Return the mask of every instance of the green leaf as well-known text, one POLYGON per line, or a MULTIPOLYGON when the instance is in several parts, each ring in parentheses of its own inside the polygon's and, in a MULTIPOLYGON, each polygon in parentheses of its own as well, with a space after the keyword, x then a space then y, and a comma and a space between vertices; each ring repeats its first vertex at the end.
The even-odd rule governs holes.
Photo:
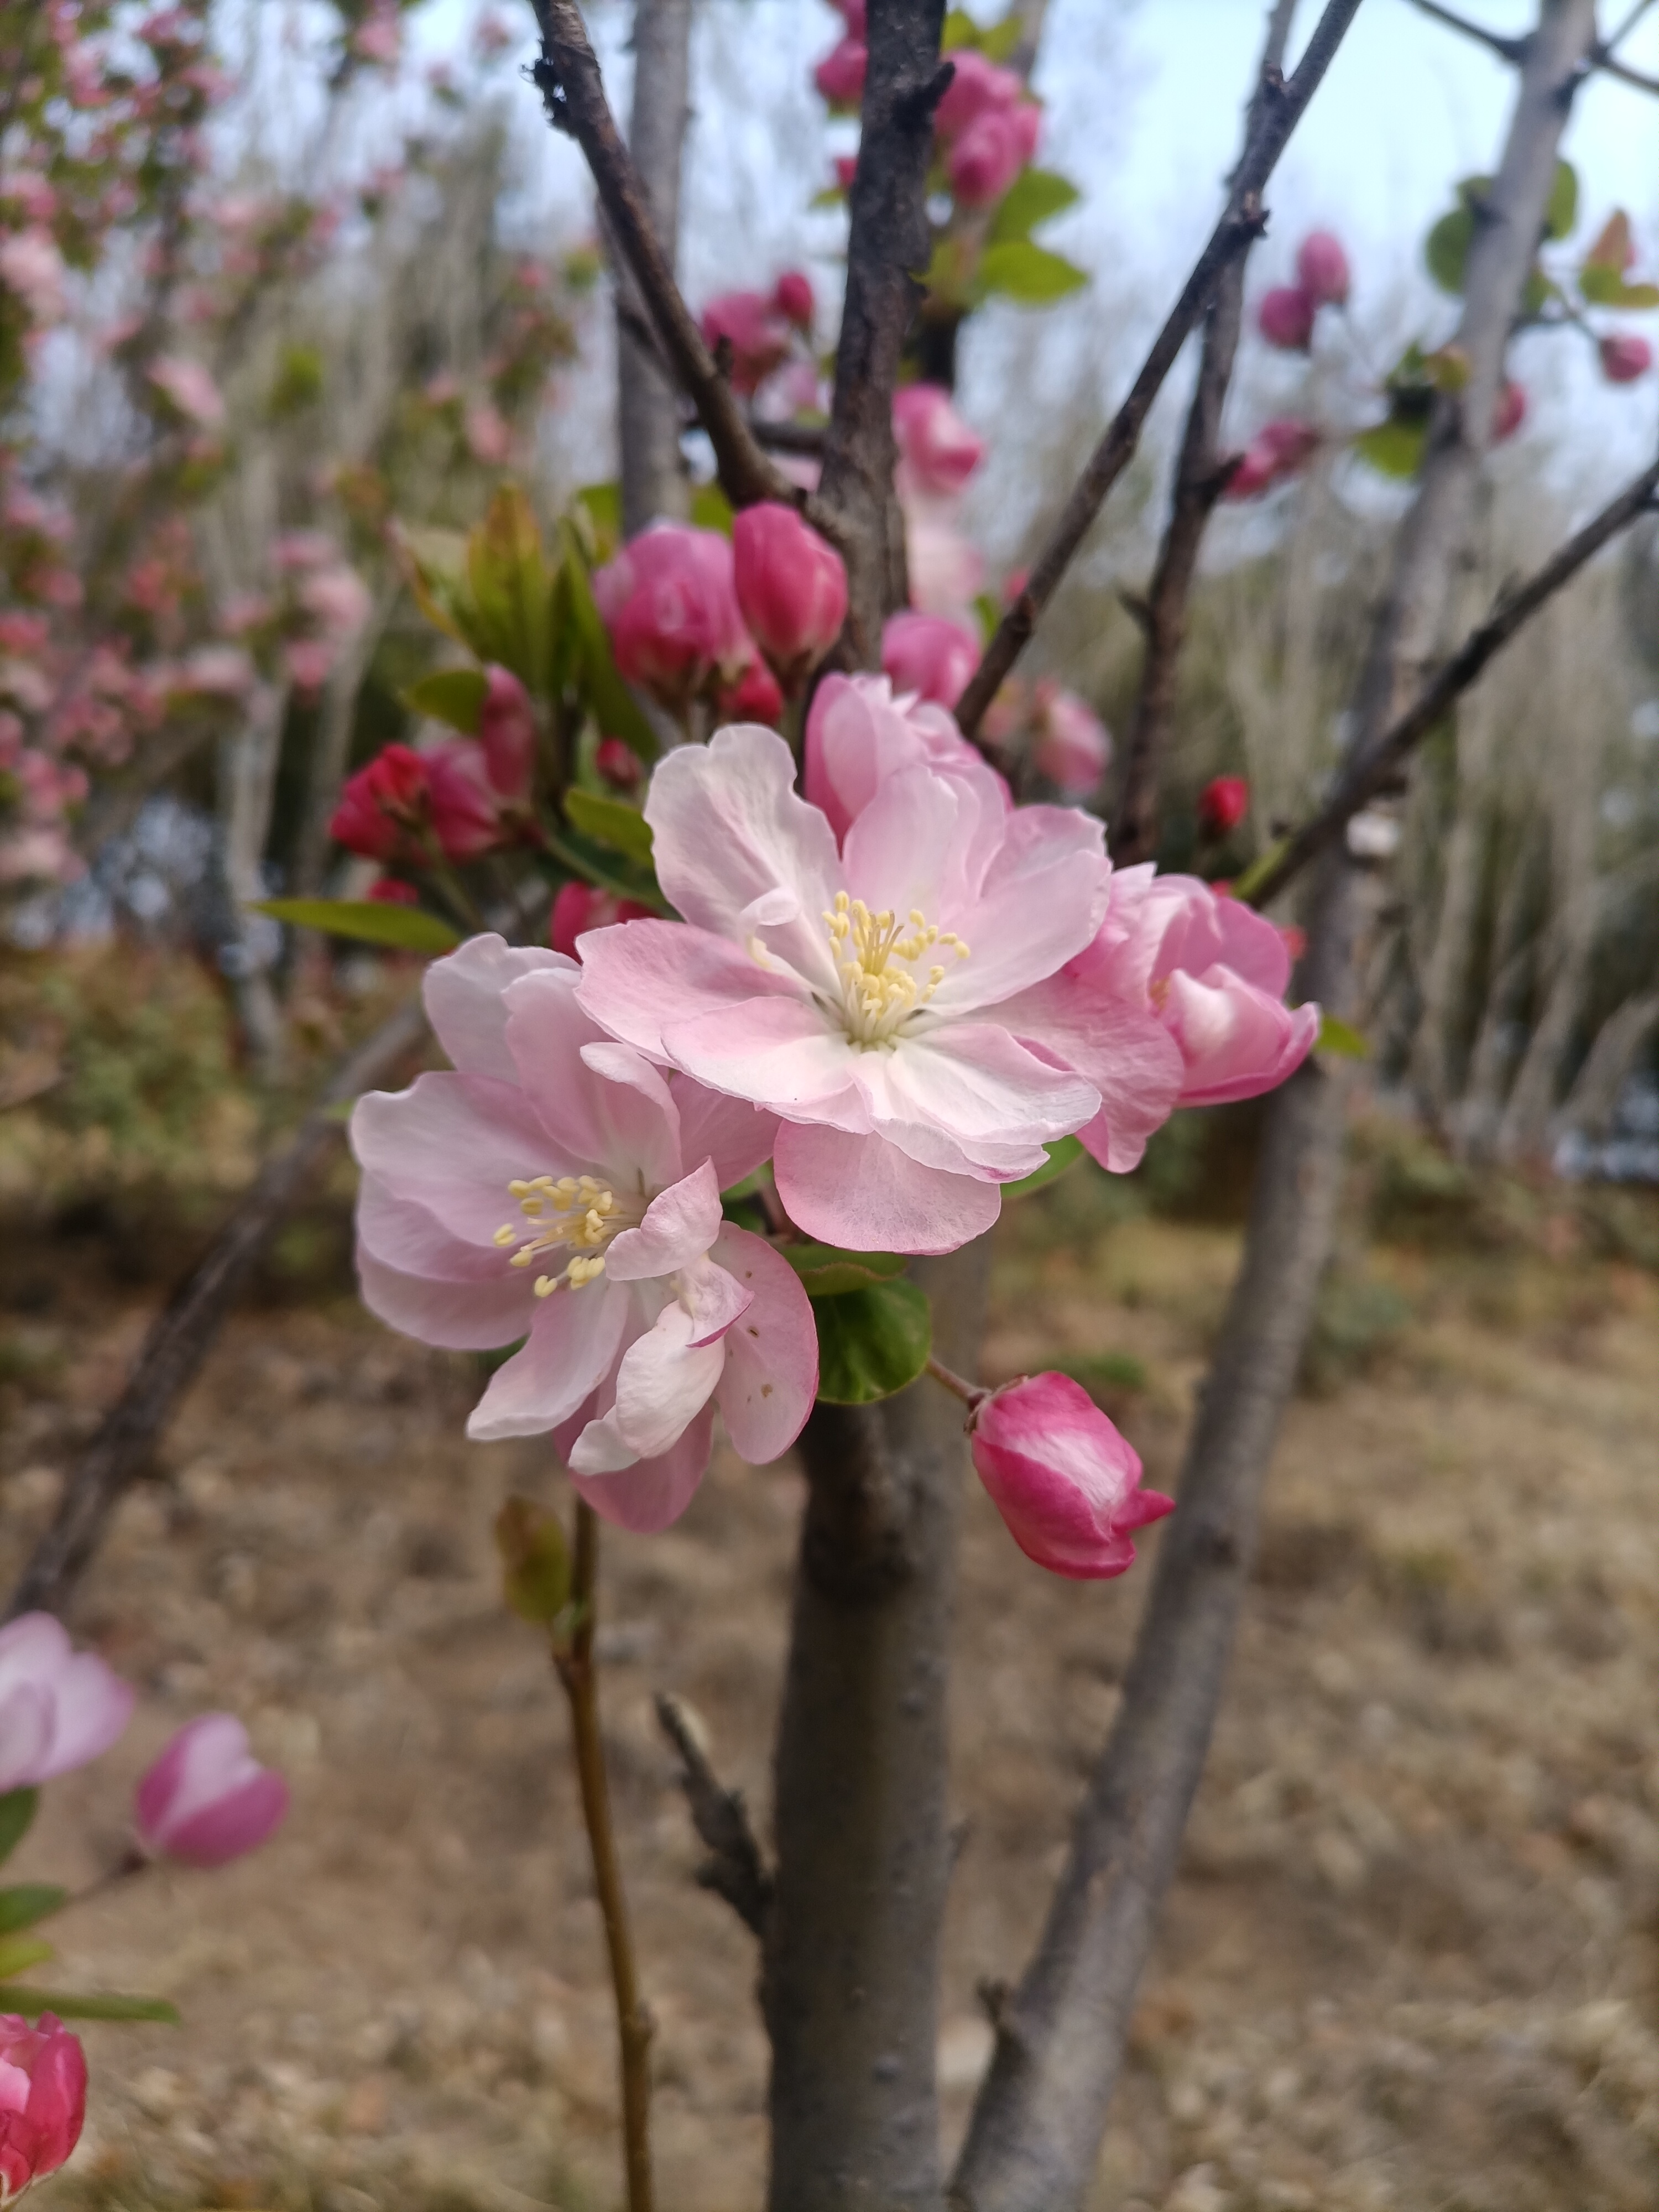
POLYGON ((432 956, 453 951, 462 940, 452 925, 421 908, 388 901, 281 898, 255 902, 252 909, 291 925, 366 943, 432 956))
POLYGON ((1070 1134, 1044 1146, 1048 1158, 1044 1165, 1024 1177, 1002 1186, 1002 1200, 1024 1198, 1041 1189, 1063 1175, 1084 1156, 1085 1149, 1078 1137, 1070 1134))
POLYGON ((1550 240, 1559 240, 1569 235, 1574 228, 1577 218, 1579 188, 1577 173, 1571 164, 1561 159, 1558 162, 1545 216, 1545 234, 1550 240))
POLYGON ((839 1404, 869 1404, 902 1389, 923 1371, 932 1341, 931 1309, 925 1293, 915 1285, 902 1279, 812 1301, 819 1342, 819 1399, 839 1404))
POLYGON ((1415 476, 1421 464, 1427 437, 1426 423, 1392 418, 1358 434, 1352 441, 1354 450, 1370 465, 1389 477, 1407 480, 1415 476))
POLYGON ((1362 1060, 1370 1057, 1371 1048, 1366 1038, 1351 1025, 1332 1014, 1322 1012, 1315 1049, 1362 1060))
POLYGON ((0 1936, 0 1979, 4 1979, 52 1960, 55 1955, 52 1945, 27 1934, 18 1933, 0 1936))
POLYGON ((1588 304, 1639 311, 1659 307, 1659 284, 1646 282, 1627 283, 1620 270, 1590 263, 1581 270, 1578 280, 1580 292, 1588 304))
POLYGON ((728 538, 732 537, 734 520, 731 503, 718 483, 711 482, 696 487, 691 496, 690 519, 694 526, 715 532, 728 538))
POLYGON ((416 680, 401 693, 403 702, 416 714, 437 720, 468 736, 476 736, 489 684, 481 669, 458 667, 436 671, 416 680))
POLYGON ((565 812, 573 827, 606 847, 647 866, 651 864, 653 843, 652 829, 640 811, 622 799, 573 787, 565 795, 565 812))
POLYGON ((1077 187, 1060 173, 1030 167, 1021 173, 998 205, 988 231, 988 243, 994 245, 1026 240, 1035 225, 1050 219, 1078 202, 1080 196, 1077 187))
POLYGON ((514 1496, 504 1503, 495 1522, 495 1535, 503 1565, 503 1595, 508 1607, 532 1624, 550 1625, 569 1603, 572 1566, 562 1529, 557 1518, 522 1497, 514 1496))
POLYGON ((1535 264, 1526 277, 1520 304, 1521 315, 1529 319, 1537 317, 1550 301, 1561 296, 1560 289, 1540 267, 1535 264))
MULTIPOLYGON (((611 859, 610 848, 594 847, 586 837, 562 834, 544 824, 541 836, 545 856, 558 864, 563 871, 617 896, 650 907, 666 916, 673 914, 650 872, 641 873, 611 859)), ((549 872, 549 882, 558 882, 558 875, 549 872)))
POLYGON ((965 48, 975 48, 994 61, 1006 63, 1019 44, 1023 26, 1018 9, 1012 9, 1002 18, 989 26, 981 26, 966 9, 952 8, 946 15, 941 40, 941 50, 945 54, 965 48))
POLYGON ((1431 227, 1425 241, 1425 254, 1429 274, 1438 287, 1450 295, 1460 295, 1463 289, 1468 255, 1474 234, 1475 217, 1471 209, 1464 204, 1444 216, 1431 227))
POLYGON ((465 580, 467 542, 460 533, 440 528, 413 526, 402 531, 398 542, 410 592, 424 617, 459 643, 472 648, 465 580))
POLYGON ((0 1863, 9 1857, 30 1826, 38 1807, 39 1793, 33 1787, 22 1787, 0 1795, 0 1863))
POLYGON ((623 541, 623 518, 620 485, 614 481, 587 485, 578 489, 574 500, 584 509, 592 524, 599 562, 607 561, 623 541))
POLYGON ((1259 886, 1277 866, 1287 846, 1289 840, 1282 837, 1271 844, 1232 881, 1232 896, 1245 904, 1253 904, 1259 886))
POLYGON ((180 2024, 177 2008, 166 2000, 106 1993, 57 1993, 16 1985, 0 1985, 0 2008, 33 2017, 49 2010, 65 2019, 103 2020, 115 2021, 151 2021, 176 2026, 180 2024))
POLYGON ((795 1269, 811 1297, 834 1297, 861 1290, 873 1283, 887 1281, 902 1275, 908 1262, 903 1255, 856 1252, 814 1243, 802 1243, 781 1247, 781 1256, 795 1269))
POLYGON ((1589 248, 1586 257, 1586 265, 1604 267, 1621 277, 1634 256, 1630 221, 1626 212, 1620 208, 1614 210, 1589 248))
POLYGON ((504 484, 497 489, 482 521, 471 532, 466 542, 466 576, 471 596, 471 638, 479 659, 507 665, 536 696, 545 696, 552 646, 548 616, 550 578, 538 526, 526 494, 516 485, 504 484))
POLYGON ((63 1888, 46 1884, 22 1884, 0 1889, 0 1934, 8 1934, 33 1925, 61 1910, 68 1894, 63 1888))
POLYGON ((1025 239, 988 246, 979 259, 976 287, 981 294, 1000 294, 1023 305, 1048 304, 1087 284, 1087 275, 1064 258, 1025 239))

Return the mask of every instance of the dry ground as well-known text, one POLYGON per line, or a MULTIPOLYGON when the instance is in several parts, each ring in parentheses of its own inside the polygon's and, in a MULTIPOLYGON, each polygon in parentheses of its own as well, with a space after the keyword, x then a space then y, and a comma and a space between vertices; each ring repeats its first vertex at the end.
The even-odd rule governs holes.
MULTIPOLYGON (((1564 1230, 1558 1252, 1375 1252, 1359 1298, 1394 1318, 1366 1366, 1328 1363, 1324 1394, 1294 1405, 1274 1468, 1263 1554, 1218 1738, 1142 2004, 1097 2196, 1120 2212, 1650 2212, 1659 2187, 1659 2035, 1656 2035, 1657 1284, 1632 1266, 1585 1257, 1564 1230)), ((102 2206, 605 2208, 615 2203, 611 2059, 599 1948, 557 1696, 533 1636, 496 1602, 489 1522, 510 1488, 557 1495, 539 1449, 462 1441, 475 1370, 388 1336, 344 1297, 239 1316, 85 1591, 78 1625, 143 1691, 128 1742, 55 1790, 14 1872, 89 1880, 120 1848, 128 1784, 169 1729, 208 1705, 236 1709, 294 1781, 293 1817, 264 1853, 212 1876, 155 1873, 63 1920, 64 1979, 171 1994, 183 2029, 94 2027, 88 2137, 40 2212, 102 2206)), ((690 1880, 697 1855, 647 1704, 671 1686, 704 1716, 720 1764, 764 1809, 799 1478, 720 1459, 685 1521, 660 1539, 606 1538, 604 1701, 631 1892, 656 2019, 658 2154, 664 2212, 740 2212, 761 2202, 765 2066, 748 1934, 690 1880)), ((988 2048, 975 1984, 1018 1971, 1085 1767, 1109 1719, 1146 1577, 1077 1588, 1024 1563, 976 1489, 969 1505, 955 1701, 957 1799, 968 1828, 952 1893, 941 2058, 953 2136, 988 2048)), ((1112 1407, 1166 1482, 1237 1247, 1231 1231, 1144 1218, 1092 1228, 1060 1186, 1005 1226, 988 1372, 1070 1353, 1133 1355, 1144 1375, 1112 1407)), ((43 1247, 9 1260, 0 1564, 9 1572, 143 1328, 147 1296, 113 1290, 95 1255, 43 1247)))

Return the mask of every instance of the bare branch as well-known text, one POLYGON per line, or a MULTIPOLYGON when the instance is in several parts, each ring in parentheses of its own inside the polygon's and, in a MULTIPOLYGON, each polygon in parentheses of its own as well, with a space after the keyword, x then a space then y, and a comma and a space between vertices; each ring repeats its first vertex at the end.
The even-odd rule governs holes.
POLYGON ((697 1835, 711 1854, 696 1873, 698 1884, 722 1898, 757 1936, 765 1937, 774 1886, 753 1832, 741 1792, 725 1789, 714 1773, 693 1723, 680 1700, 665 1692, 659 1692, 653 1701, 658 1721, 681 1762, 680 1781, 697 1835))
POLYGON ((1638 70, 1619 59, 1613 51, 1613 42, 1598 46, 1592 52, 1592 66, 1629 87, 1655 96, 1659 96, 1659 78, 1638 70))
POLYGON ((1266 225, 1260 196, 1352 19, 1359 0, 1329 0, 1294 75, 1267 99, 1234 178, 1224 210, 1118 413, 1102 438, 1031 570, 1027 586, 1005 615, 956 711, 962 728, 971 734, 1030 638, 1114 483, 1134 454, 1147 414, 1188 336, 1206 308, 1224 271, 1266 225))
MULTIPOLYGON (((1420 12, 1486 47, 1512 65, 1524 63, 1530 39, 1498 33, 1443 4, 1442 0, 1412 0, 1420 12)), ((1659 95, 1659 79, 1638 71, 1618 58, 1615 49, 1644 14, 1651 0, 1639 0, 1626 20, 1608 40, 1597 41, 1588 55, 1586 66, 1650 94, 1659 95)))
POLYGON ((1523 61, 1528 43, 1528 38, 1503 35, 1475 22, 1437 0, 1412 0, 1420 12, 1487 48, 1514 65, 1523 61))
POLYGON ((1327 803, 1272 854, 1260 876, 1244 880, 1240 888, 1258 907, 1273 900, 1370 799, 1389 787, 1416 746, 1433 730, 1503 647, 1614 537, 1659 503, 1659 461, 1656 461, 1569 540, 1526 581, 1503 594, 1487 619, 1472 632, 1445 665, 1373 745, 1346 767, 1327 803))

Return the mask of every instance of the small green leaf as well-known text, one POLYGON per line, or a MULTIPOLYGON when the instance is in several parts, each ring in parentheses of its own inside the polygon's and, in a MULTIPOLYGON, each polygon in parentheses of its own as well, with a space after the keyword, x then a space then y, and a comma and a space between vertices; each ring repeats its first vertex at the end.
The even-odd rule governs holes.
POLYGON ((1582 269, 1578 280, 1580 291, 1587 304, 1640 311, 1659 307, 1659 284, 1645 282, 1626 283, 1622 271, 1592 263, 1582 269))
POLYGON ((416 680, 401 694, 403 702, 416 713, 437 720, 468 736, 476 736, 489 684, 481 669, 459 667, 436 671, 416 680))
POLYGON ((819 1341, 819 1399, 833 1404, 866 1404, 884 1398, 906 1387, 923 1371, 932 1341, 931 1309, 925 1293, 915 1285, 902 1279, 812 1301, 819 1341))
POLYGON ((565 795, 565 812, 573 827, 605 846, 644 865, 650 866, 653 852, 653 831, 640 811, 622 799, 573 787, 565 795))
POLYGON ((1621 276, 1634 257, 1630 221, 1626 212, 1620 208, 1614 210, 1589 248, 1586 257, 1586 265, 1605 268, 1621 276))
POLYGON ((833 1297, 861 1290, 873 1283, 887 1281, 902 1275, 908 1262, 902 1255, 854 1252, 816 1243, 802 1243, 781 1247, 781 1256, 795 1269, 811 1297, 833 1297))
POLYGON ((586 512, 592 527, 598 560, 602 562, 609 559, 623 540, 623 518, 620 485, 614 481, 587 485, 579 489, 574 500, 586 512))
POLYGON ((64 2019, 103 2020, 115 2021, 151 2021, 176 2026, 180 2024, 177 2008, 166 2000, 106 1993, 57 1993, 17 1985, 0 1985, 0 2009, 33 2017, 50 2010, 64 2019))
POLYGON ((1537 317, 1549 302, 1561 296, 1560 289, 1540 267, 1534 265, 1528 274, 1522 289, 1520 308, 1522 316, 1529 319, 1537 317))
POLYGON ((0 1795, 0 1863, 8 1858, 27 1831, 33 1819, 39 1802, 39 1791, 32 1787, 22 1787, 0 1795))
POLYGON ((1322 1017, 1315 1049, 1348 1058, 1364 1060, 1370 1057, 1371 1048, 1366 1038, 1351 1025, 1329 1012, 1323 1012, 1322 1017))
POLYGON ((1060 173, 1030 167, 1020 174, 997 207, 989 228, 988 242, 993 245, 1028 240, 1031 229, 1071 207, 1080 197, 1078 188, 1060 173))
POLYGON ((563 1532, 558 1519, 520 1496, 506 1500, 495 1518, 495 1534, 503 1568, 503 1595, 509 1607, 525 1620, 537 1625, 550 1625, 569 1603, 571 1565, 563 1532))
POLYGON ((975 48, 995 62, 1006 63, 1018 47, 1023 30, 1020 11, 1015 7, 996 22, 982 27, 967 9, 953 7, 946 15, 940 46, 945 54, 964 48, 975 48))
POLYGON ((1254 903, 1259 886, 1277 866, 1287 847, 1288 839, 1280 838, 1271 844, 1232 881, 1232 896, 1245 904, 1254 903))
POLYGON ((1003 1201, 1027 1197, 1056 1180, 1084 1157, 1085 1149, 1078 1137, 1070 1134, 1044 1146, 1048 1158, 1044 1165, 1024 1177, 1002 1186, 1003 1201))
POLYGON ((452 925, 421 908, 392 902, 280 898, 255 903, 252 909, 289 924, 377 945, 434 956, 452 951, 462 940, 452 925))
POLYGON ((1352 441, 1354 449, 1370 466, 1392 477, 1407 480, 1415 476, 1421 464, 1427 437, 1426 423, 1401 420, 1396 416, 1358 434, 1352 441))
POLYGON ((1578 178, 1573 166, 1564 159, 1558 161, 1545 216, 1545 234, 1550 240, 1558 240, 1569 236, 1577 222, 1579 194, 1578 178))
POLYGON ((1087 284, 1086 274, 1061 256, 1024 239, 988 246, 979 259, 976 283, 981 294, 1000 294, 1024 305, 1048 304, 1087 284))
POLYGON ((62 1887, 43 1884, 22 1884, 0 1889, 0 1934, 9 1934, 31 1926, 60 1911, 68 1894, 62 1887))
POLYGON ((5 1979, 52 1960, 56 1955, 51 1944, 24 1932, 0 1936, 0 1979, 5 1979))
POLYGON ((1428 271, 1436 284, 1444 291, 1455 296, 1462 292, 1468 251, 1473 239, 1475 218, 1471 209, 1464 204, 1444 216, 1431 227, 1425 241, 1425 252, 1428 271))
POLYGON ((730 538, 732 533, 734 518, 731 503, 718 483, 711 482, 696 487, 691 496, 690 519, 694 526, 715 532, 730 538))

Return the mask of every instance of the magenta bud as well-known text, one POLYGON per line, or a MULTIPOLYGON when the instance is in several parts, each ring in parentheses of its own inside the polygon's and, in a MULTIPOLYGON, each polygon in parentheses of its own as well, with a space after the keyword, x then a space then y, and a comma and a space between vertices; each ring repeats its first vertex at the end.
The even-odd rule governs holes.
POLYGON ((849 35, 843 37, 820 62, 814 71, 814 82, 821 95, 833 109, 856 109, 861 101, 867 64, 867 49, 862 40, 849 35))
POLYGON ((1504 442, 1519 430, 1525 419, 1528 410, 1527 396, 1523 386, 1506 378, 1500 386, 1494 406, 1492 428, 1492 441, 1495 444, 1504 442))
POLYGON ((897 694, 918 696, 952 709, 978 665, 980 652, 977 640, 965 626, 947 617, 906 610, 890 617, 883 628, 882 666, 897 694))
POLYGON ((495 793, 504 799, 517 801, 528 799, 532 782, 537 741, 535 717, 528 693, 517 676, 501 665, 493 664, 486 671, 486 694, 480 711, 478 733, 489 780, 495 793))
POLYGON ((848 608, 847 572, 838 554, 791 508, 769 501, 745 507, 735 518, 732 534, 735 589, 744 620, 786 693, 796 690, 838 637, 848 608))
POLYGON ((596 749, 594 764, 599 774, 605 781, 618 790, 629 791, 637 787, 642 775, 642 765, 638 756, 624 740, 615 737, 601 738, 596 749))
POLYGON ((1264 295, 1258 311, 1259 329, 1268 343, 1279 349, 1306 352, 1310 345, 1316 305, 1314 296, 1300 285, 1273 288, 1264 295))
POLYGON ((974 1467, 1020 1548, 1038 1565, 1075 1580, 1120 1576, 1133 1564, 1133 1532, 1175 1510, 1172 1499, 1141 1488, 1142 1461, 1079 1382, 1055 1372, 1017 1379, 979 1402, 968 1423, 974 1467))
POLYGON ((1207 838, 1219 839, 1232 832, 1243 821, 1249 806, 1249 790, 1247 780, 1236 775, 1214 777, 1202 789, 1196 805, 1200 829, 1207 838))
POLYGON ((653 908, 576 880, 562 884, 553 902, 550 921, 549 942, 552 950, 579 959, 578 942, 584 933, 630 920, 653 918, 653 908))
POLYGON ((0 2205, 7 2204, 32 2185, 62 2168, 80 2138, 84 2120, 88 2071, 82 2045, 52 2012, 43 2012, 35 2028, 18 2014, 0 2014, 0 2205))
POLYGON ((732 386, 743 396, 751 396, 768 375, 788 356, 791 343, 789 326, 781 313, 775 297, 750 290, 719 295, 707 303, 700 319, 701 330, 711 351, 718 352, 722 344, 728 349, 732 386))
POLYGON ((1034 134, 1015 109, 988 109, 970 122, 951 146, 945 167, 951 190, 958 204, 964 208, 988 207, 1001 199, 1028 162, 1034 134))
POLYGON ((1297 253, 1296 270, 1299 286, 1316 305, 1345 305, 1350 294, 1351 273, 1346 254, 1340 240, 1329 231, 1316 230, 1304 238, 1297 253))
POLYGON ((902 498, 915 494, 945 498, 961 493, 985 456, 986 445, 956 410, 950 392, 941 385, 920 382, 901 387, 893 397, 893 426, 900 459, 899 488, 902 498))
POLYGON ((792 325, 810 336, 815 314, 815 295, 810 278, 801 270, 788 270, 780 276, 775 285, 774 297, 776 308, 792 325))
POLYGON ((135 1795, 135 1816, 139 1841, 149 1853, 204 1869, 225 1863, 263 1844, 279 1826, 288 1811, 289 1789, 281 1775, 259 1765, 252 1755, 243 1723, 228 1713, 209 1713, 181 1727, 140 1780, 135 1795))
POLYGON ((1608 381, 1616 384, 1633 382, 1645 374, 1652 364, 1653 352, 1647 340, 1634 333, 1614 333, 1601 338, 1597 346, 1602 373, 1608 381))

